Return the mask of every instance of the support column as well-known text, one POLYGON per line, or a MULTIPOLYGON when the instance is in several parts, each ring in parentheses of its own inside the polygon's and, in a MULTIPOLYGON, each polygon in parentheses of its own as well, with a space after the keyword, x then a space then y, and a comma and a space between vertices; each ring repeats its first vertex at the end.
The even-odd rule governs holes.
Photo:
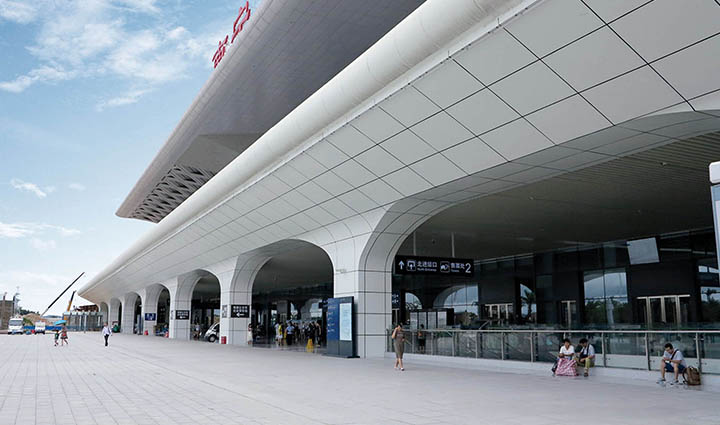
POLYGON ((155 336, 154 328, 157 323, 157 312, 158 298, 160 293, 163 288, 159 285, 152 285, 140 291, 141 305, 141 319, 143 322, 143 336, 146 330, 149 336, 155 336), (146 320, 147 314, 153 314, 156 320, 146 320))
POLYGON ((114 322, 120 322, 121 320, 119 313, 120 313, 121 303, 119 299, 114 298, 109 300, 107 304, 108 304, 108 324, 112 329, 114 322))
POLYGON ((122 300, 122 309, 121 332, 125 334, 133 334, 135 318, 135 304, 138 297, 136 293, 132 292, 125 295, 122 300))
POLYGON ((189 340, 191 335, 190 322, 189 313, 187 319, 177 319, 177 310, 185 310, 189 311, 191 308, 191 298, 192 294, 187 290, 183 290, 185 286, 192 286, 191 280, 198 278, 193 272, 186 275, 171 279, 163 283, 170 293, 169 331, 169 337, 174 339, 189 340))
POLYGON ((107 322, 109 326, 109 303, 103 302, 102 302, 98 304, 98 309, 100 313, 100 327, 102 327, 107 322))
POLYGON ((354 297, 355 316, 354 321, 357 354, 361 357, 384 357, 386 341, 386 332, 392 325, 392 262, 385 261, 379 262, 373 262, 367 261, 363 251, 369 240, 369 235, 365 235, 332 243, 324 248, 330 253, 333 260, 334 269, 334 297, 354 297))
POLYGON ((205 268, 218 278, 221 288, 221 301, 220 338, 225 337, 227 344, 240 345, 248 345, 248 335, 247 331, 252 317, 252 286, 257 273, 270 256, 265 255, 248 255, 228 259, 205 268), (249 318, 232 318, 232 305, 248 305, 249 318))

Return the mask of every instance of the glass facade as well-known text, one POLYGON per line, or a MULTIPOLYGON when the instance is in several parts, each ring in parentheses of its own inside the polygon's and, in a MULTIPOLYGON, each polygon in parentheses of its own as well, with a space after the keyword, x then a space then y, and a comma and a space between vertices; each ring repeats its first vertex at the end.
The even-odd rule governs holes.
POLYGON ((621 240, 595 244, 582 244, 549 251, 490 260, 475 260, 475 276, 469 278, 429 275, 393 275, 393 318, 410 326, 411 311, 446 310, 453 317, 448 319, 448 326, 469 329, 516 328, 555 329, 720 329, 720 290, 713 229, 709 228, 655 236, 660 261, 648 264, 631 264, 627 241, 621 240))

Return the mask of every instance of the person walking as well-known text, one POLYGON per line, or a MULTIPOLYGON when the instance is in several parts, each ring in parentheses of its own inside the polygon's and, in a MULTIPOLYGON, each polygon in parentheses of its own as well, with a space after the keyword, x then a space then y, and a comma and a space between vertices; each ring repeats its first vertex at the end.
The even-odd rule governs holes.
POLYGON ((54 339, 54 346, 58 346, 60 334, 59 331, 60 330, 56 328, 55 330, 54 339))
POLYGON ((104 338, 104 342, 106 347, 108 346, 108 341, 109 337, 112 333, 111 329, 109 328, 107 323, 105 323, 103 328, 102 330, 102 334, 104 338))
POLYGON ((426 335, 425 331, 424 326, 422 323, 417 333, 418 347, 418 349, 421 354, 425 354, 426 340, 426 335))
POLYGON ((281 322, 278 322, 276 326, 276 330, 275 339, 278 347, 281 347, 283 344, 283 327, 281 322))
POLYGON ((394 349, 396 356, 395 366, 394 368, 399 370, 404 371, 403 358, 405 338, 404 331, 399 323, 393 331, 391 337, 394 342, 394 349))
POLYGON ((287 326, 286 333, 286 340, 287 346, 292 346, 294 338, 295 331, 295 327, 293 323, 294 322, 289 322, 289 325, 287 326))
POLYGON ((63 324, 60 332, 61 346, 64 346, 65 344, 69 345, 68 341, 67 328, 65 324, 63 324))

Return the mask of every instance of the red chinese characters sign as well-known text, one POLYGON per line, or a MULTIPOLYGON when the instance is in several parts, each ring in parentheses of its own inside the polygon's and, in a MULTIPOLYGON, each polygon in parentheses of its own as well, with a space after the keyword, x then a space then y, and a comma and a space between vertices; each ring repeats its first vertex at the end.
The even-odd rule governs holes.
POLYGON ((250 13, 249 1, 246 1, 245 5, 239 9, 238 15, 233 25, 233 35, 228 43, 229 38, 228 34, 224 39, 219 41, 217 49, 212 59, 215 68, 216 68, 224 56, 226 52, 227 47, 234 42, 239 33, 242 31, 244 25, 250 18, 251 11, 250 13))

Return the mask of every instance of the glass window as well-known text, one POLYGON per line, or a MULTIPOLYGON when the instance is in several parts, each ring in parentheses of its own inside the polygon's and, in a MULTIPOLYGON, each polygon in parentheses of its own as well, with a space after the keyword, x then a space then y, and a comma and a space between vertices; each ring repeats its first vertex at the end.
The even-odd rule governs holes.
POLYGON ((422 309, 422 304, 419 298, 415 295, 409 292, 405 292, 405 306, 408 311, 418 310, 422 309))
POLYGON ((604 294, 603 275, 602 271, 597 272, 584 272, 584 288, 585 298, 587 299, 604 298, 604 294))
POLYGON ((720 322, 720 287, 701 287, 702 318, 706 322, 720 322))
POLYGON ((477 306, 479 302, 479 295, 478 286, 475 284, 471 284, 466 287, 467 300, 467 304, 470 305, 477 306))
POLYGON ((615 269, 613 270, 606 270, 604 275, 605 297, 627 297, 627 291, 626 274, 624 269, 615 269))
POLYGON ((627 294, 626 274, 624 269, 611 269, 603 271, 584 272, 585 304, 585 324, 589 325, 596 324, 606 324, 610 326, 620 323, 630 323, 632 319, 627 294))
POLYGON ((527 285, 521 283, 520 286, 521 318, 522 321, 525 322, 536 323, 537 307, 537 302, 535 292, 527 285))

